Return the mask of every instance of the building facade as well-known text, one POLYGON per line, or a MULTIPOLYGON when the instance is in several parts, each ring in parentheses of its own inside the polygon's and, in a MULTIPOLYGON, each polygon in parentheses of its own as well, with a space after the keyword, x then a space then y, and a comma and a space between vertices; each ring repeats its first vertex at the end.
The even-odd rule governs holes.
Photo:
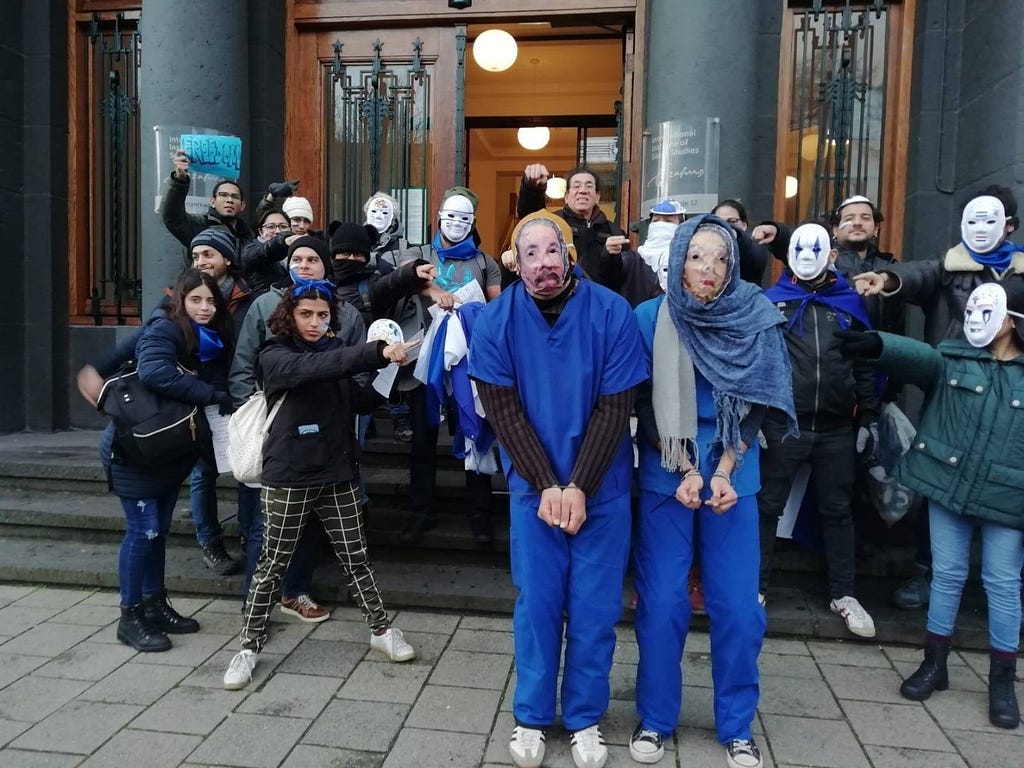
MULTIPOLYGON (((0 108, 0 138, 6 147, 0 179, 0 218, 14 291, 0 306, 0 387, 9 404, 0 413, 0 431, 93 427, 103 422, 75 391, 74 371, 137 327, 182 265, 182 247, 165 231, 156 212, 172 149, 183 135, 219 133, 241 139, 238 176, 252 207, 271 181, 299 178, 321 226, 331 219, 353 220, 370 192, 380 188, 399 197, 410 242, 427 239, 444 188, 466 182, 481 196, 477 221, 488 251, 499 252, 512 229, 515 192, 524 164, 543 161, 556 176, 584 160, 602 173, 602 207, 625 227, 640 220, 651 200, 672 195, 696 212, 723 196, 742 199, 754 218, 797 222, 823 215, 847 194, 868 193, 886 213, 881 245, 906 259, 933 258, 959 236, 959 208, 969 191, 993 182, 1024 193, 1024 60, 1017 52, 1024 28, 1024 4, 1004 0, 561 0, 475 0, 459 10, 444 0, 254 0, 225 3, 206 0, 43 0, 13 4, 0 34, 4 95, 0 108), (516 42, 516 61, 503 71, 486 70, 476 59, 501 53, 483 32, 504 30, 516 42), (541 150, 524 148, 537 133, 547 138, 541 150)), ((203 208, 203 186, 197 177, 192 204, 203 208)))

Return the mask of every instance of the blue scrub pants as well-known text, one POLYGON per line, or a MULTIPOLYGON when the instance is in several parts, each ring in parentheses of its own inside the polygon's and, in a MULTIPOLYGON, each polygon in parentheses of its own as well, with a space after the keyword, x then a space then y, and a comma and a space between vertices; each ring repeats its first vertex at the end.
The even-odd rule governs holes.
POLYGON ((675 731, 681 710, 682 688, 681 662, 691 616, 686 580, 694 552, 694 517, 698 517, 697 534, 705 604, 709 620, 716 735, 723 744, 732 739, 749 739, 759 697, 758 657, 766 628, 766 613, 757 601, 759 564, 758 507, 755 496, 741 497, 732 509, 720 516, 703 504, 696 512, 685 507, 672 496, 643 491, 640 498, 640 509, 634 535, 634 575, 638 601, 634 625, 640 652, 636 688, 637 710, 644 728, 666 735, 675 731))
POLYGON ((517 679, 512 711, 518 725, 543 729, 555 723, 557 684, 563 634, 565 638, 565 662, 561 692, 561 709, 564 726, 570 733, 598 724, 608 706, 610 694, 609 678, 616 639, 614 627, 622 612, 622 584, 628 559, 631 519, 628 493, 603 503, 587 505, 587 518, 577 535, 569 535, 537 518, 539 495, 517 495, 512 498, 510 544, 513 582, 519 591, 513 615, 515 660, 517 679))

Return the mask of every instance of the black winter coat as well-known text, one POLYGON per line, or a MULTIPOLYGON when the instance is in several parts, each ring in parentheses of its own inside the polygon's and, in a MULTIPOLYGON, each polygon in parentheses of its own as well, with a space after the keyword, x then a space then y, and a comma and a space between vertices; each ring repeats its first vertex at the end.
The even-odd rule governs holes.
POLYGON ((205 215, 189 214, 186 210, 185 205, 191 179, 178 180, 173 173, 168 178, 168 188, 161 203, 160 212, 162 221, 167 229, 186 249, 184 259, 186 268, 192 265, 191 255, 188 251, 193 238, 207 228, 214 226, 225 226, 235 234, 236 253, 242 255, 245 245, 255 238, 253 231, 244 219, 237 217, 229 222, 222 219, 211 206, 205 215))
POLYGON ((261 349, 259 361, 265 391, 271 406, 287 391, 287 396, 272 424, 264 444, 261 482, 270 487, 308 487, 352 481, 358 474, 358 444, 355 437, 354 413, 370 413, 385 399, 369 385, 361 386, 352 378, 355 374, 375 371, 388 363, 383 356, 384 342, 375 342, 349 347, 335 337, 329 349, 319 351, 292 336, 275 336, 261 349))

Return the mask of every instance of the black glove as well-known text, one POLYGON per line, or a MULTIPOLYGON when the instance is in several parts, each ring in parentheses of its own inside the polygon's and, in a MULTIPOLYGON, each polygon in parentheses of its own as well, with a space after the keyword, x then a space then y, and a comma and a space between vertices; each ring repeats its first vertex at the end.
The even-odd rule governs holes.
POLYGON ((235 409, 233 400, 229 393, 225 392, 219 392, 215 395, 213 404, 218 405, 219 407, 219 414, 222 416, 227 416, 233 413, 235 409))
POLYGON ((271 183, 268 188, 268 194, 275 198, 286 198, 294 195, 301 180, 297 180, 271 183))
POLYGON ((834 331, 833 336, 840 340, 840 353, 844 359, 858 358, 863 359, 877 359, 883 351, 883 343, 881 337, 876 333, 850 330, 842 331, 834 331))

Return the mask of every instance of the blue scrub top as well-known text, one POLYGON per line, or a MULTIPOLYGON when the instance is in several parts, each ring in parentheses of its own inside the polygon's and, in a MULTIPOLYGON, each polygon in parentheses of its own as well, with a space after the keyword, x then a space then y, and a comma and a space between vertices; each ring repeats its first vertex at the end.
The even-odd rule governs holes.
MULTIPOLYGON (((554 326, 550 327, 521 282, 515 283, 480 311, 473 333, 469 358, 469 375, 485 383, 517 389, 526 417, 536 433, 560 484, 568 484, 598 397, 624 392, 647 379, 636 318, 628 303, 622 297, 591 281, 581 279, 554 326)), ((633 456, 628 431, 624 431, 615 457, 596 496, 590 500, 597 504, 630 492, 633 456)), ((501 452, 511 495, 537 495, 538 491, 516 472, 505 450, 501 452)))

